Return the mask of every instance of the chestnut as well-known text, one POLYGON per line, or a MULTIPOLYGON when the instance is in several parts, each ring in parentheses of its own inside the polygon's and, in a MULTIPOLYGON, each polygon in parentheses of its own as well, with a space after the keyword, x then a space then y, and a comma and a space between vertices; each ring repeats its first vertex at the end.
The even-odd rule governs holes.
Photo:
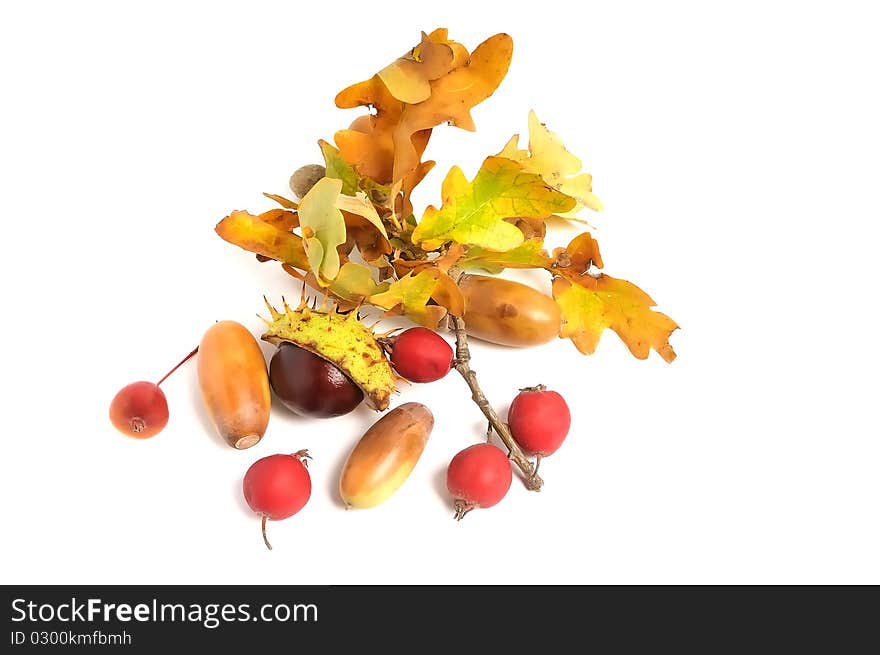
POLYGON ((363 391, 335 365, 310 351, 291 343, 282 343, 271 359, 269 369, 269 381, 275 393, 285 406, 299 415, 316 418, 331 418, 349 413, 361 403, 364 397, 363 391))

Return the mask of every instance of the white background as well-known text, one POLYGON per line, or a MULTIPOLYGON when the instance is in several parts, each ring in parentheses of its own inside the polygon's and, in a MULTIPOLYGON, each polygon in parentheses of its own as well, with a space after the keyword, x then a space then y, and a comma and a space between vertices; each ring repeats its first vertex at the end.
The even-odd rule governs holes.
POLYGON ((2 213, 2 527, 0 578, 4 583, 880 583, 877 301, 875 268, 880 150, 876 23, 864 3, 584 3, 445 2, 317 3, 5 2, 0 10, 0 209, 2 213), (438 25, 471 48, 496 31, 514 35, 513 67, 498 92, 474 111, 477 133, 439 127, 427 153, 439 163, 415 197, 418 208, 438 201, 440 180, 454 162, 472 176, 481 160, 525 127, 530 107, 582 157, 608 210, 592 218, 609 273, 639 283, 683 328, 673 336, 678 361, 635 361, 610 331, 594 357, 581 357, 567 340, 522 352, 475 344, 473 364, 490 399, 502 413, 518 387, 544 382, 568 398, 575 420, 565 446, 542 466, 547 487, 536 495, 515 484, 502 504, 455 522, 443 486, 445 466, 456 451, 482 438, 483 422, 458 376, 404 391, 399 401, 424 401, 435 411, 437 426, 419 465, 399 493, 376 510, 345 512, 334 496, 339 470, 348 451, 375 416, 365 408, 333 422, 307 421, 274 408, 267 437, 254 449, 234 452, 211 433, 201 407, 192 363, 163 385, 172 410, 168 428, 150 441, 119 436, 107 421, 107 405, 118 388, 135 379, 156 379, 192 347, 215 319, 236 319, 259 334, 260 295, 299 295, 289 276, 216 238, 212 226, 232 209, 266 210, 262 191, 284 193, 291 170, 318 159, 317 138, 329 138, 358 114, 332 105, 337 90, 368 77, 438 25), (267 552, 240 495, 240 478, 255 458, 303 448, 313 452, 313 499, 298 516, 269 526, 275 551, 267 552))

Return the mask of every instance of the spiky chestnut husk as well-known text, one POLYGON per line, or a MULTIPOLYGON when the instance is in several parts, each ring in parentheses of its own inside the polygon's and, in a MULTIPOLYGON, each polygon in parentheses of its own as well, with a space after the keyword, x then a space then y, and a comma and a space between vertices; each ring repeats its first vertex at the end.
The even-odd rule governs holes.
POLYGON ((271 322, 263 318, 269 328, 261 339, 278 346, 286 342, 308 350, 335 365, 363 390, 367 404, 380 412, 388 408, 391 394, 396 392, 396 376, 373 332, 361 323, 355 311, 340 315, 332 306, 327 312, 310 307, 303 301, 294 311, 284 300, 284 312, 279 312, 264 298, 272 318, 271 322))

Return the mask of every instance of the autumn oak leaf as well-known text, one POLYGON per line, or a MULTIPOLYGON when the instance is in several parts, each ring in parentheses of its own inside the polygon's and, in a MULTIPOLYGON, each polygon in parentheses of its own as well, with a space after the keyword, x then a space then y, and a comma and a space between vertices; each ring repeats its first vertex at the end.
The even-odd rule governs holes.
MULTIPOLYGON (((471 131, 476 129, 469 110, 492 94, 506 75, 512 57, 513 41, 507 34, 498 34, 481 43, 468 58, 464 58, 459 49, 446 43, 437 44, 429 37, 429 43, 448 47, 453 54, 452 67, 447 73, 428 81, 430 93, 424 100, 411 104, 396 97, 382 78, 388 79, 389 68, 367 80, 344 89, 336 96, 336 105, 341 108, 368 106, 375 108, 375 115, 357 121, 348 129, 336 133, 335 141, 344 158, 362 174, 384 184, 392 184, 402 179, 416 169, 433 127, 446 123, 471 131)), ((397 94, 407 96, 411 91, 406 84, 392 83, 397 94)), ((424 96, 424 85, 415 97, 424 96)))
POLYGON ((494 275, 506 268, 546 268, 550 266, 552 261, 543 247, 543 239, 528 239, 517 247, 505 252, 493 251, 478 247, 470 247, 465 256, 458 261, 458 266, 465 270, 479 268, 494 275))
POLYGON ((485 161, 472 182, 468 182, 461 169, 456 166, 451 169, 442 185, 442 207, 438 209, 429 205, 412 235, 412 241, 426 250, 435 250, 448 241, 504 252, 517 247, 524 241, 523 233, 504 219, 521 216, 539 218, 570 210, 575 204, 575 200, 548 187, 540 177, 523 171, 520 165, 508 159, 490 156, 485 161))
POLYGON ((410 273, 391 283, 386 290, 372 296, 368 299, 370 303, 386 310, 388 315, 400 314, 406 316, 416 323, 434 329, 448 312, 458 315, 464 312, 464 300, 460 290, 451 278, 437 268, 426 268, 417 273, 410 273), (428 304, 432 299, 436 304, 428 304))
POLYGON ((597 277, 586 275, 576 284, 562 277, 555 278, 552 285, 553 295, 561 310, 563 318, 560 336, 571 339, 580 352, 590 355, 594 352, 603 331, 607 328, 614 330, 637 359, 646 359, 651 349, 656 350, 665 361, 672 362, 677 356, 668 341, 670 334, 679 327, 670 317, 651 309, 655 304, 651 297, 632 283, 602 274, 597 277))
POLYGON ((266 193, 264 191, 263 195, 268 198, 274 201, 286 209, 294 210, 298 210, 298 203, 285 197, 276 194, 266 193))
POLYGON ((580 278, 589 272, 592 267, 603 268, 604 264, 599 249, 598 243, 589 232, 584 232, 574 238, 567 247, 554 249, 553 258, 551 269, 554 274, 562 276, 574 282, 579 282, 580 278))
POLYGON ((312 271, 303 271, 286 263, 281 266, 290 275, 306 285, 333 296, 337 309, 341 312, 347 312, 358 308, 371 296, 387 289, 387 283, 377 284, 373 275, 373 271, 370 267, 347 260, 341 267, 338 275, 332 282, 320 284, 312 271))
POLYGON ((388 204, 391 194, 391 187, 381 184, 370 178, 360 175, 356 169, 343 158, 339 150, 324 140, 318 140, 325 162, 325 176, 343 181, 341 193, 350 196, 354 196, 361 192, 365 193, 373 204, 382 206, 388 204))
POLYGON ((386 289, 388 285, 378 285, 373 278, 373 271, 370 267, 353 262, 346 262, 341 268, 339 273, 327 289, 339 299, 346 301, 355 305, 360 305, 368 298, 386 289))
POLYGON ((363 192, 357 192, 356 196, 338 195, 336 207, 342 211, 346 229, 347 238, 355 244, 366 261, 370 262, 378 259, 384 255, 390 254, 392 250, 386 229, 374 206, 363 192))
POLYGON ((530 111, 528 120, 529 128, 529 143, 528 150, 520 150, 518 146, 519 135, 514 135, 498 155, 519 162, 527 172, 540 175, 548 185, 576 199, 578 204, 568 212, 573 215, 584 206, 596 211, 602 210, 602 203, 592 192, 592 176, 588 173, 581 173, 582 161, 566 149, 560 138, 540 122, 534 111, 530 111))
POLYGON ((341 264, 338 247, 346 242, 346 228, 344 218, 337 204, 343 184, 341 180, 325 177, 317 182, 301 200, 299 204, 299 218, 303 239, 303 244, 308 261, 308 267, 315 275, 319 283, 324 285, 337 277, 341 264))
POLYGON ((428 99, 431 94, 430 82, 450 72, 455 66, 455 53, 451 43, 437 37, 437 31, 429 36, 423 32, 421 43, 378 73, 378 77, 386 86, 394 98, 409 104, 415 104, 428 99))
POLYGON ((234 211, 219 222, 215 228, 216 233, 224 240, 267 259, 272 259, 304 269, 308 269, 308 261, 301 237, 291 232, 299 223, 296 213, 282 209, 274 209, 259 215, 254 215, 244 211, 234 211))

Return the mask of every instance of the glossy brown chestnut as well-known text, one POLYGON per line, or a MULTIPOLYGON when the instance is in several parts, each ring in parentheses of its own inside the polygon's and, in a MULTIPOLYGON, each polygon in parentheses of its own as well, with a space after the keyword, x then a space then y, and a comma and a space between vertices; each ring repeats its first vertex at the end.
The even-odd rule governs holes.
POLYGON ((361 402, 364 396, 363 391, 336 366, 312 352, 290 343, 282 343, 270 361, 269 372, 270 383, 277 396, 285 406, 299 415, 316 418, 329 418, 346 414, 355 409, 361 402))

